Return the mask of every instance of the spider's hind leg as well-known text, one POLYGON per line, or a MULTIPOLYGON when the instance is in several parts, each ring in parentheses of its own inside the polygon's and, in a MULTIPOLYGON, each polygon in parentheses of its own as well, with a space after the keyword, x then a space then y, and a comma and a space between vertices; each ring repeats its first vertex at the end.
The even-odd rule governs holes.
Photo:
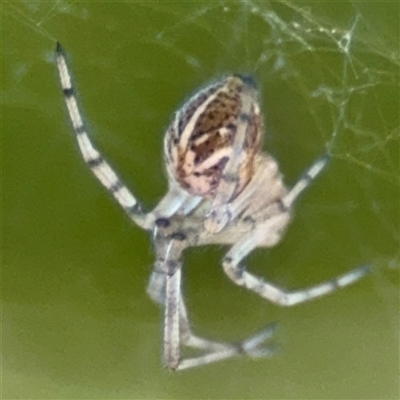
POLYGON ((154 301, 160 304, 165 308, 164 319, 164 361, 167 367, 173 370, 182 370, 200 366, 242 355, 246 355, 252 358, 271 357, 275 351, 275 346, 271 345, 265 344, 272 335, 275 329, 276 324, 270 324, 261 332, 241 342, 235 344, 214 341, 197 336, 192 331, 183 299, 181 293, 180 286, 181 272, 180 267, 176 263, 177 268, 167 273, 158 269, 153 271, 147 291, 154 301), (186 358, 181 356, 181 345, 200 351, 204 354, 186 358))
POLYGON ((183 345, 196 349, 205 351, 206 353, 202 355, 183 359, 179 364, 178 370, 187 369, 208 364, 243 355, 252 358, 265 358, 272 357, 275 353, 276 347, 272 344, 265 344, 272 336, 277 325, 273 323, 270 324, 260 332, 240 342, 236 343, 217 342, 202 338, 196 335, 192 332, 183 299, 181 297, 180 308, 180 332, 183 345))
POLYGON ((230 249, 223 260, 223 268, 228 277, 236 284, 244 287, 256 293, 260 296, 276 304, 283 306, 291 306, 305 302, 331 293, 338 289, 352 284, 358 281, 365 276, 370 273, 370 266, 362 266, 330 280, 320 283, 308 288, 292 291, 288 291, 264 280, 246 271, 245 267, 241 265, 241 262, 251 251, 260 246, 271 247, 278 243, 281 238, 283 230, 289 220, 289 215, 287 210, 272 217, 253 231, 246 235, 230 249))
MULTIPOLYGON (((258 247, 271 247, 277 244, 280 240, 284 230, 290 219, 290 211, 294 203, 300 195, 325 168, 329 160, 329 156, 325 156, 316 160, 311 166, 303 175, 289 192, 282 197, 281 200, 276 202, 277 209, 271 214, 266 221, 258 226, 251 232, 247 234, 229 250, 223 261, 223 267, 225 272, 232 281, 238 285, 246 288, 256 293, 262 297, 282 306, 291 306, 297 304, 332 293, 338 289, 353 284, 370 273, 370 266, 361 266, 329 281, 323 282, 311 287, 294 291, 288 291, 272 284, 264 281, 260 278, 246 271, 240 263, 251 251, 258 247)), ((270 209, 275 205, 269 204, 270 209)))

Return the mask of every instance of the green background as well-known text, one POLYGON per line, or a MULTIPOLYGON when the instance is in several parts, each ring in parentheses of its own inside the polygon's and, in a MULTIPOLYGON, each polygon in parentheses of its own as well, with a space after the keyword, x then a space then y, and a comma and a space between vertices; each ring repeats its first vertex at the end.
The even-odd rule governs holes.
POLYGON ((37 399, 202 398, 257 399, 399 399, 399 60, 399 2, 391 2, 101 2, 28 1, 2 3, 2 155, 3 159, 2 398, 37 399), (154 261, 150 237, 132 224, 82 163, 60 91, 53 53, 56 39, 64 45, 69 56, 84 113, 92 137, 148 209, 154 206, 167 189, 161 154, 163 133, 174 110, 197 88, 227 72, 252 72, 259 82, 267 128, 265 148, 279 160, 287 185, 292 185, 305 168, 328 149, 334 157, 328 169, 299 201, 294 220, 282 242, 275 249, 255 251, 246 262, 250 270, 283 287, 300 288, 335 276, 366 262, 376 266, 372 276, 331 296, 292 308, 279 308, 232 284, 224 275, 219 263, 226 249, 220 245, 189 250, 185 253, 184 290, 195 332, 210 338, 232 340, 246 337, 275 320, 281 324, 274 340, 282 345, 282 352, 271 360, 236 359, 173 375, 161 366, 162 322, 160 311, 145 294, 146 284, 154 261))

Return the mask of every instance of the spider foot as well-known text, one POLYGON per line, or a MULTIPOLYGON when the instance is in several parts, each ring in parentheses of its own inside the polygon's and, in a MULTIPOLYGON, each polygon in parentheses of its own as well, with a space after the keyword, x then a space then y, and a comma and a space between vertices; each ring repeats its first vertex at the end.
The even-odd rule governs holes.
MULTIPOLYGON (((276 322, 268 325, 265 329, 255 335, 250 337, 239 343, 235 344, 220 344, 217 346, 213 345, 208 351, 196 357, 188 358, 179 361, 177 367, 170 368, 174 370, 183 370, 228 359, 239 356, 247 356, 253 359, 264 358, 270 358, 277 353, 276 352, 279 347, 273 344, 264 344, 273 334, 277 326, 276 322)), ((195 347, 199 348, 204 346, 198 346, 198 343, 192 342, 191 347, 195 347)))
POLYGON ((239 345, 241 354, 246 355, 252 358, 269 358, 275 355, 279 348, 276 344, 265 344, 266 341, 271 338, 275 331, 277 327, 277 323, 270 323, 265 329, 253 336, 252 336, 245 340, 239 345))

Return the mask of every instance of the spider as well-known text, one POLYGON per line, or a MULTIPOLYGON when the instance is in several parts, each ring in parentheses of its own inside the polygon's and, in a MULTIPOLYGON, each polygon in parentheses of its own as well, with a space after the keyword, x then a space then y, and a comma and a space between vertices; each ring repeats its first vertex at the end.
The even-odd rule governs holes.
POLYGON ((278 305, 291 306, 325 295, 359 280, 368 273, 370 267, 362 266, 333 279, 302 290, 287 291, 248 272, 241 262, 256 247, 271 248, 280 241, 290 221, 294 204, 298 198, 327 165, 330 156, 322 157, 315 161, 291 189, 286 188, 276 160, 272 156, 261 151, 264 128, 257 86, 251 77, 239 74, 226 76, 197 91, 175 114, 164 138, 164 157, 169 185, 169 191, 150 213, 143 212, 137 200, 90 141, 78 106, 64 52, 59 42, 56 48, 56 60, 63 92, 69 115, 84 161, 104 187, 111 193, 133 222, 151 233, 154 243, 156 258, 147 291, 151 298, 164 308, 164 344, 163 357, 165 365, 172 370, 182 370, 223 360, 239 355, 246 355, 252 358, 269 357, 274 353, 273 345, 264 343, 273 335, 276 324, 270 324, 259 333, 238 343, 226 343, 209 340, 198 336, 192 331, 181 289, 182 252, 188 247, 215 244, 232 245, 222 261, 223 272, 235 283, 278 305), (199 350, 199 355, 185 358, 181 357, 181 345, 199 350))

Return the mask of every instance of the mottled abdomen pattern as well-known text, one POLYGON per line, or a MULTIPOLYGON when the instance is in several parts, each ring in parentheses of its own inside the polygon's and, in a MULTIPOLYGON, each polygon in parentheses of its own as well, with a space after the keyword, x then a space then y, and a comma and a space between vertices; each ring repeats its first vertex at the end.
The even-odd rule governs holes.
POLYGON ((236 187, 232 198, 236 197, 245 187, 254 174, 254 163, 255 155, 260 152, 263 132, 263 123, 254 81, 249 77, 234 75, 212 83, 192 96, 176 114, 166 133, 164 147, 167 170, 169 175, 191 194, 208 198, 214 197, 225 168, 232 154, 234 146, 241 146, 235 152, 235 157, 239 152, 241 156, 235 175, 236 187), (245 135, 239 142, 235 140, 238 127, 245 125, 245 135), (249 105, 244 113, 243 103, 249 105))

